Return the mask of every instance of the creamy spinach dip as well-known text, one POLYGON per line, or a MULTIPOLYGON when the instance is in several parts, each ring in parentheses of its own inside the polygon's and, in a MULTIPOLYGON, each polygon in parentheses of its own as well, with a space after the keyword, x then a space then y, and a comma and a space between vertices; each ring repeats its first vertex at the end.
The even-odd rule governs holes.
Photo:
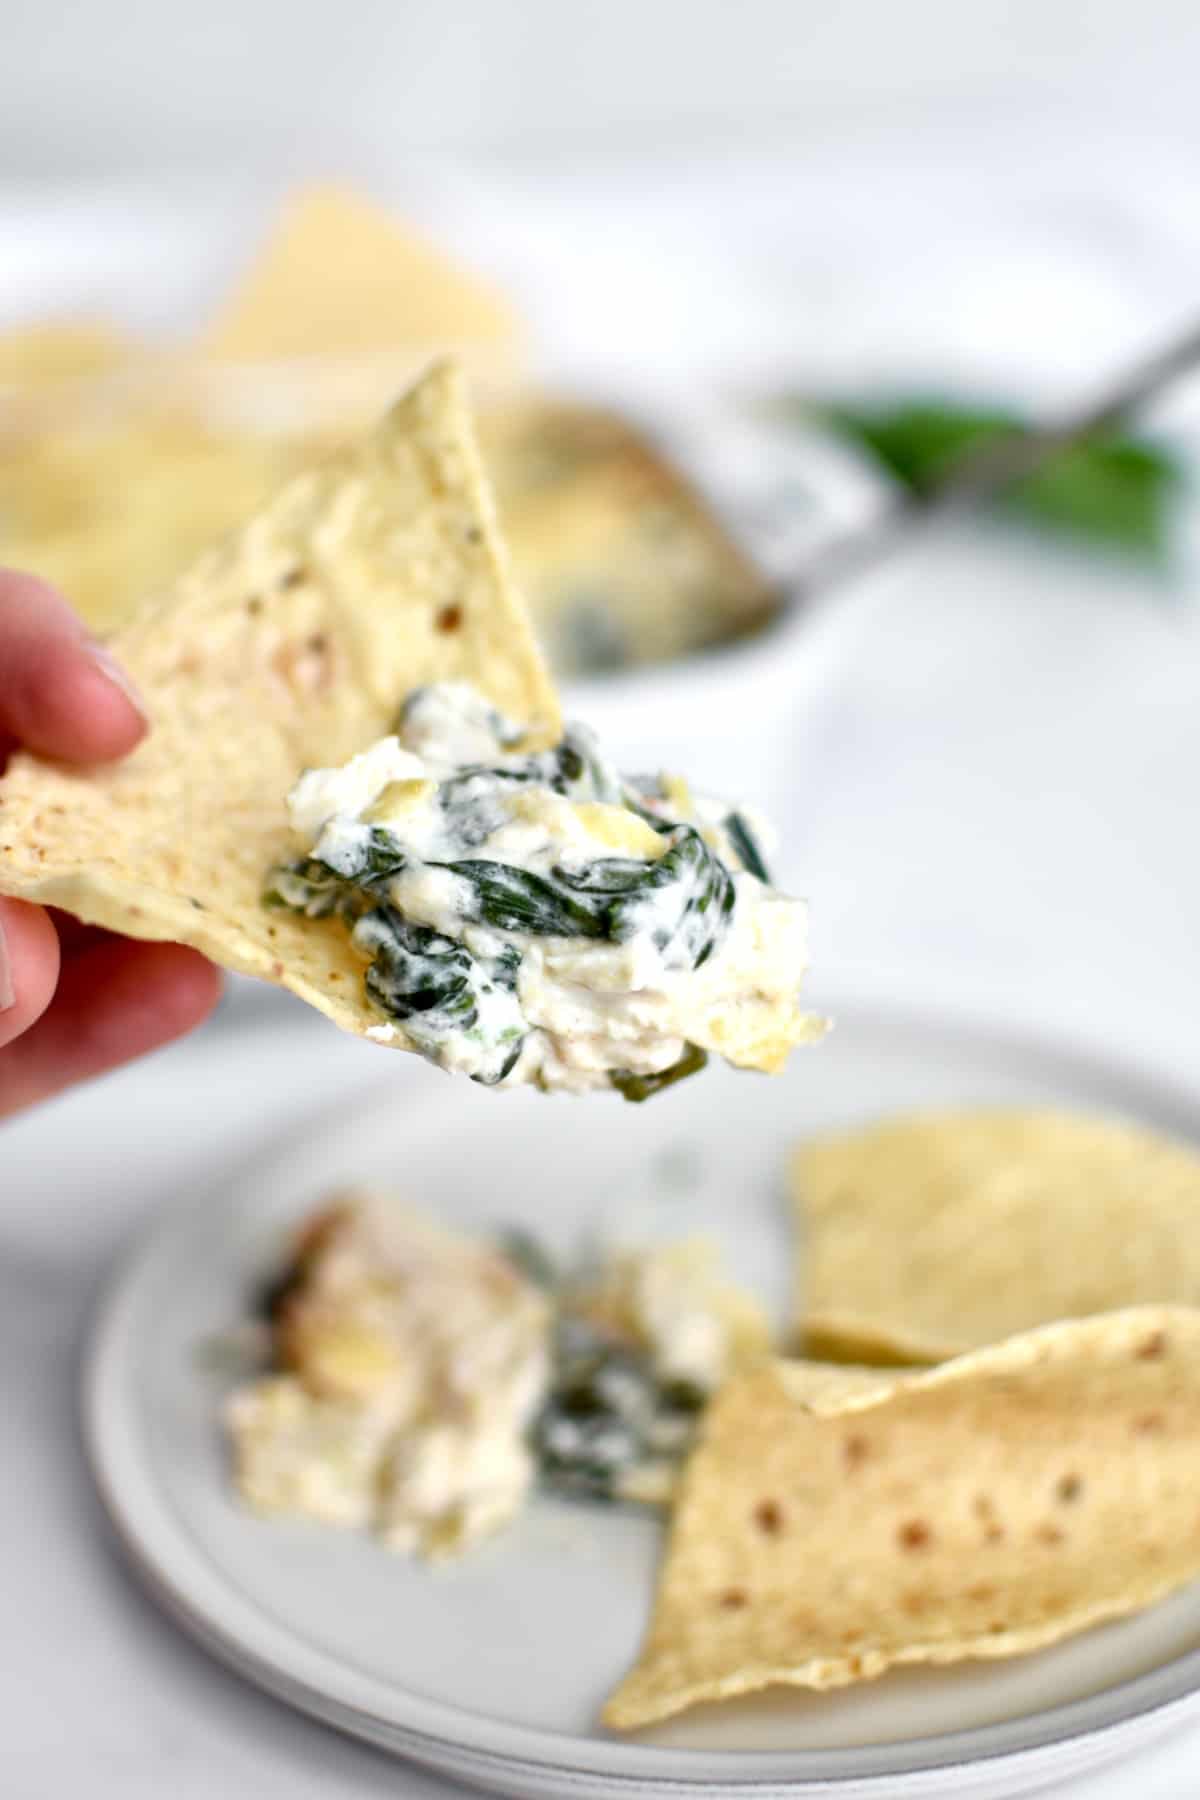
POLYGON ((370 1036, 406 1043, 440 1066, 490 1086, 524 1084, 576 1093, 610 1087, 639 1100, 702 1066, 710 1050, 746 1068, 778 1069, 793 1046, 816 1033, 798 1006, 798 990, 805 963, 805 907, 768 884, 761 822, 691 791, 677 776, 623 777, 584 727, 571 726, 553 749, 521 754, 519 730, 466 684, 444 682, 414 692, 391 734, 340 767, 308 770, 288 797, 291 823, 307 854, 270 875, 266 902, 343 923, 364 960, 366 992, 381 1016, 370 1036))

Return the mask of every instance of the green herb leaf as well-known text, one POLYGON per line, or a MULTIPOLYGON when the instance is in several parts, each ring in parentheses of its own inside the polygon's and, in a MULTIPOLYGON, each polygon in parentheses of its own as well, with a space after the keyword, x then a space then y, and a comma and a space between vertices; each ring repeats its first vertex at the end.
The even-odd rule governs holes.
POLYGON ((497 929, 552 936, 602 938, 609 935, 605 908, 583 903, 549 879, 528 871, 487 859, 474 859, 456 862, 431 864, 457 875, 473 889, 474 912, 481 921, 497 929))
POLYGON ((1083 446, 1066 452, 1003 497, 1006 504, 1032 521, 1153 557, 1165 555, 1169 542, 1170 507, 1181 481, 1181 473, 1164 452, 1127 440, 1083 446))
MULTIPOLYGON (((1070 533, 1093 543, 1159 559, 1168 548, 1172 505, 1183 482, 1183 472, 1177 460, 1160 446, 1114 433, 1062 450, 1039 470, 996 495, 993 506, 1038 527, 1070 533)), ((914 400, 874 407, 834 406, 821 411, 826 422, 871 454, 916 497, 931 497, 964 456, 1012 434, 1030 429, 1032 422, 1013 409, 976 407, 948 401, 914 400)))
POLYGON ((702 1070, 707 1064, 707 1052, 694 1045, 688 1045, 682 1057, 667 1069, 648 1075, 637 1074, 627 1071, 615 1071, 610 1076, 611 1085, 628 1101, 635 1103, 643 1102, 672 1085, 702 1070))
POLYGON ((651 909, 654 940, 660 951, 675 943, 690 967, 700 968, 722 940, 735 904, 735 889, 728 871, 692 826, 674 826, 675 843, 655 862, 603 857, 578 872, 557 866, 548 877, 483 858, 432 864, 458 876, 473 889, 474 916, 495 929, 623 942, 637 934, 651 909), (664 908, 660 898, 669 893, 672 905, 664 908))
POLYGON ((364 888, 383 887, 406 867, 408 859, 395 836, 383 826, 373 825, 363 836, 320 859, 341 880, 354 883, 364 888))
POLYGON ((723 939, 736 899, 732 877, 692 825, 679 825, 671 828, 675 841, 659 860, 650 863, 618 858, 600 859, 579 873, 556 868, 555 876, 579 895, 601 897, 602 934, 617 942, 626 941, 642 930, 647 912, 653 909, 653 940, 661 952, 676 944, 691 968, 700 968, 723 939), (672 893, 672 910, 663 909, 659 896, 672 893))
POLYGON ((735 812, 728 815, 724 822, 724 829, 732 844, 744 869, 766 885, 770 885, 770 877, 756 839, 741 815, 735 812))
POLYGON ((480 1001, 497 993, 515 993, 521 958, 514 946, 504 946, 497 955, 486 959, 473 956, 463 945, 405 919, 394 907, 384 905, 364 912, 353 929, 354 945, 372 958, 363 980, 370 1001, 391 1017, 404 1022, 409 1039, 436 1058, 447 1039, 475 1031, 490 1053, 472 1079, 489 1086, 506 1079, 521 1054, 526 1035, 502 1018, 499 1031, 494 1020, 487 1038, 480 1020, 480 1001))
POLYGON ((365 975, 366 990, 373 1001, 390 1016, 404 1021, 420 1014, 434 1015, 439 1024, 465 1029, 474 1024, 478 1011, 471 983, 472 959, 467 949, 427 928, 412 924, 393 908, 385 905, 366 913, 355 927, 354 943, 374 957, 365 975))

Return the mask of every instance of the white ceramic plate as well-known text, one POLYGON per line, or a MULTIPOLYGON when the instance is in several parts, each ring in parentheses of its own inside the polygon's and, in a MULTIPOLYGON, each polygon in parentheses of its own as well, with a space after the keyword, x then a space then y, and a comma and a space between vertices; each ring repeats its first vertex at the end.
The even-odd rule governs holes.
POLYGON ((785 1149, 798 1134, 916 1105, 1040 1100, 1125 1112, 1200 1139, 1200 1094, 1167 1091, 1122 1068, 973 1027, 845 1010, 831 1039, 774 1082, 714 1070, 641 1108, 489 1095, 451 1081, 436 1095, 403 1060, 385 1087, 268 1153, 222 1192, 206 1191, 173 1208, 121 1273, 99 1317, 86 1368, 86 1428, 99 1487, 128 1550, 163 1602, 218 1655, 284 1699, 350 1732, 486 1788, 521 1795, 683 1794, 889 1796, 1018 1794, 1124 1754, 1194 1706, 1200 1686, 1200 1590, 1031 1658, 939 1671, 906 1672, 823 1698, 787 1690, 693 1713, 631 1741, 608 1736, 595 1725, 601 1699, 632 1660, 649 1607, 660 1528, 648 1518, 542 1500, 509 1533, 460 1566, 436 1570, 387 1555, 363 1536, 250 1518, 230 1500, 216 1417, 222 1379, 201 1365, 198 1347, 244 1314, 254 1281, 271 1268, 287 1224, 342 1179, 378 1180, 470 1227, 521 1221, 560 1246, 614 1221, 674 1235, 700 1226, 721 1236, 738 1271, 785 1305, 790 1236, 779 1181, 785 1149))

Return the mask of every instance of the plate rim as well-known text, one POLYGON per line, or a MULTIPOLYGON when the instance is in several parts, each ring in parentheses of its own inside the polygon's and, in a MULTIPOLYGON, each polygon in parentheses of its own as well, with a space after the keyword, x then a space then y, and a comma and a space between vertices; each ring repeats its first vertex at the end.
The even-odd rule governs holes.
MULTIPOLYGON (((321 1721, 446 1773, 473 1776, 486 1782, 514 1773, 578 1782, 584 1775, 614 1793, 719 1791, 764 1798, 770 1792, 867 1793, 873 1785, 924 1780, 923 1793, 952 1771, 1018 1763, 1046 1751, 1068 1752, 1135 1726, 1164 1729, 1200 1696, 1200 1645, 1138 1675, 1032 1714, 900 1741, 804 1750, 735 1750, 679 1748, 558 1732, 494 1718, 401 1689, 389 1691, 387 1705, 368 1706, 337 1692, 347 1673, 334 1654, 297 1640, 242 1594, 195 1542, 131 1447, 135 1437, 124 1376, 139 1299, 184 1218, 214 1198, 212 1178, 195 1185, 120 1248, 97 1296, 82 1348, 79 1385, 80 1425, 86 1460, 109 1525, 134 1570, 166 1612, 209 1652, 259 1687, 321 1721), (331 1678, 325 1685, 294 1671, 298 1655, 331 1678), (290 1655, 269 1655, 272 1637, 292 1642, 290 1655), (221 1593, 218 1613, 203 1604, 205 1588, 221 1593)), ((931 1008, 904 1001, 864 1001, 853 984, 821 1001, 875 1031, 921 1032, 946 1042, 979 1039, 1042 1061, 1068 1062, 1090 1079, 1147 1098, 1147 1110, 1200 1120, 1200 1088, 1136 1055, 1129 1058, 1066 1034, 1028 1029, 968 1007, 931 1008)), ((316 1108, 300 1131, 285 1128, 219 1173, 219 1189, 242 1186, 299 1144, 345 1122, 346 1102, 316 1108)), ((353 1110, 364 1114, 395 1098, 397 1072, 364 1088, 353 1110)), ((359 1689, 377 1687, 376 1678, 353 1672, 359 1689)))

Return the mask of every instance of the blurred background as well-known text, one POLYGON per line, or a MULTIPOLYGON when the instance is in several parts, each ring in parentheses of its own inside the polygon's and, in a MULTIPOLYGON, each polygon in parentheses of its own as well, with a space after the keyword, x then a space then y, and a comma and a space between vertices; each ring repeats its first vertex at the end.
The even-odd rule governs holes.
POLYGON ((565 151, 659 151, 695 141, 816 140, 830 127, 900 124, 917 133, 939 112, 967 124, 984 119, 1026 122, 1041 110, 1071 107, 1078 132, 1147 128, 1182 145, 1198 132, 1189 74, 1200 26, 1184 0, 1159 0, 1133 14, 1114 0, 981 0, 969 7, 919 0, 900 10, 864 0, 821 8, 772 0, 746 0, 737 8, 612 0, 603 8, 555 5, 552 0, 445 0, 439 5, 353 0, 336 8, 277 0, 195 9, 129 0, 61 9, 54 21, 25 6, 6 5, 3 134, 6 167, 15 174, 81 177, 158 167, 209 169, 216 157, 242 169, 248 160, 309 174, 314 160, 360 150, 370 158, 450 151, 557 162, 565 151))

